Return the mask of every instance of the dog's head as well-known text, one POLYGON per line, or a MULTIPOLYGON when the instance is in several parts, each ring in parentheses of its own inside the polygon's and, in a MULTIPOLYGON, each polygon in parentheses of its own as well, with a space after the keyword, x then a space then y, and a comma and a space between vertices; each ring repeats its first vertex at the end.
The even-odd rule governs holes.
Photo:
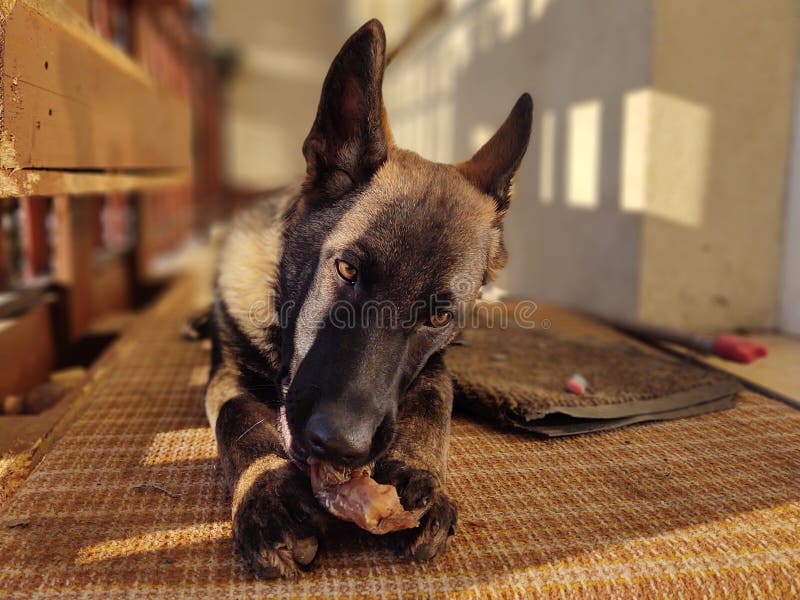
POLYGON ((282 306, 281 375, 285 404, 282 428, 292 456, 300 461, 311 454, 340 464, 357 465, 372 461, 392 442, 399 401, 432 354, 440 351, 455 338, 458 316, 466 313, 481 288, 507 261, 502 236, 502 219, 509 205, 511 181, 528 145, 533 105, 528 94, 521 97, 500 129, 470 160, 454 165, 434 163, 394 146, 381 98, 386 44, 381 24, 373 19, 356 32, 342 47, 325 78, 316 120, 302 148, 308 165, 302 196, 287 215, 279 284, 282 306))

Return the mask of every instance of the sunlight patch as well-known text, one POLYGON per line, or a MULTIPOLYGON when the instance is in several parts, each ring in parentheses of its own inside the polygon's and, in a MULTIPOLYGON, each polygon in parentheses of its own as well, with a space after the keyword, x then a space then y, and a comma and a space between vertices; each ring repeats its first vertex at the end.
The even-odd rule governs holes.
POLYGON ((217 458, 217 452, 213 434, 208 427, 184 429, 159 433, 155 435, 147 450, 143 463, 145 465, 151 465, 168 464, 183 461, 211 460, 217 458))
POLYGON ((230 537, 230 521, 219 521, 210 523, 204 523, 178 528, 155 531, 132 536, 127 538, 110 540, 80 548, 74 564, 83 565, 106 560, 111 560, 139 554, 155 552, 174 549, 230 537))

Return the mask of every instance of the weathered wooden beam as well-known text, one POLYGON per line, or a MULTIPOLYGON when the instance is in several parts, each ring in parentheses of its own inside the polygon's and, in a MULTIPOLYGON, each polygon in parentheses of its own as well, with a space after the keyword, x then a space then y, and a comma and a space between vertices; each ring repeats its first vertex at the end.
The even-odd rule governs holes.
POLYGON ((0 289, 4 289, 7 284, 9 277, 8 260, 6 246, 6 235, 5 228, 3 225, 3 217, 1 209, 0 211, 0 289))
POLYGON ((91 233, 92 223, 93 203, 90 199, 71 198, 65 195, 54 196, 53 205, 55 224, 55 255, 53 279, 67 287, 67 312, 69 341, 75 340, 87 327, 92 315, 92 270, 95 247, 91 233))
POLYGON ((25 168, 90 169, 188 168, 191 163, 191 136, 190 113, 188 102, 158 86, 140 66, 96 32, 85 19, 60 0, 4 0, 0 5, 0 44, 3 56, 0 86, 2 107, 0 126, 0 167, 8 169, 25 168))
POLYGON ((23 217, 23 238, 25 253, 25 277, 31 279, 48 270, 49 262, 49 252, 46 227, 47 198, 39 196, 25 196, 20 198, 20 206, 23 217))
POLYGON ((0 169, 0 198, 28 195, 84 194, 143 190, 180 185, 191 180, 191 171, 181 169, 155 172, 131 173, 101 173, 28 169, 0 169))
POLYGON ((10 393, 21 394, 39 383, 46 380, 54 362, 53 336, 49 308, 44 304, 39 304, 21 316, 10 319, 0 320, 0 363, 4 366, 0 371, 0 398, 10 393))

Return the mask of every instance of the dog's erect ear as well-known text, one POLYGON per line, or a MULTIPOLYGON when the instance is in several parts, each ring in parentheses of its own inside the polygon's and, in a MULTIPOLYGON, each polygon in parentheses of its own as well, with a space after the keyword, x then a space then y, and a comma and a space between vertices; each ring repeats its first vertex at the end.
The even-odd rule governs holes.
POLYGON ((382 101, 382 84, 385 62, 385 34, 380 22, 373 19, 364 25, 347 40, 332 63, 324 82, 317 114, 311 130, 303 145, 303 151, 307 164, 306 191, 313 196, 336 198, 367 180, 386 159, 388 146, 391 142, 391 135, 384 128, 385 113, 382 101))
POLYGON ((528 146, 531 130, 533 103, 530 95, 525 93, 517 101, 508 117, 492 138, 477 151, 470 160, 457 164, 458 170, 472 183, 482 191, 494 197, 499 212, 503 213, 507 210, 510 200, 510 188, 513 176, 518 168, 528 146))

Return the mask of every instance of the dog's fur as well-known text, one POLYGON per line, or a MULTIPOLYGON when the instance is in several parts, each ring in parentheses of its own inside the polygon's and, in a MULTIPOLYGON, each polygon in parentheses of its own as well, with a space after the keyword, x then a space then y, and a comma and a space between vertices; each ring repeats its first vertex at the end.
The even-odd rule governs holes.
POLYGON ((337 54, 324 83, 317 116, 303 147, 308 175, 300 188, 255 206, 235 220, 221 249, 212 317, 212 366, 206 394, 207 416, 216 433, 221 463, 232 494, 233 537, 240 553, 260 576, 292 575, 312 562, 330 517, 313 498, 305 461, 312 455, 350 467, 375 462, 375 479, 395 485, 405 508, 428 507, 419 527, 392 535, 401 550, 420 561, 441 554, 456 525, 456 508, 444 492, 452 389, 441 355, 458 330, 447 318, 467 312, 481 289, 506 262, 501 223, 509 204, 511 180, 528 145, 533 102, 523 94, 500 129, 470 160, 456 165, 436 164, 394 146, 381 96, 386 44, 381 24, 373 20, 357 31, 337 54), (362 318, 371 302, 376 309, 366 323, 358 319, 346 327, 332 326, 332 308, 343 302, 362 318), (357 280, 351 284, 337 273, 337 259, 357 267, 357 280))

